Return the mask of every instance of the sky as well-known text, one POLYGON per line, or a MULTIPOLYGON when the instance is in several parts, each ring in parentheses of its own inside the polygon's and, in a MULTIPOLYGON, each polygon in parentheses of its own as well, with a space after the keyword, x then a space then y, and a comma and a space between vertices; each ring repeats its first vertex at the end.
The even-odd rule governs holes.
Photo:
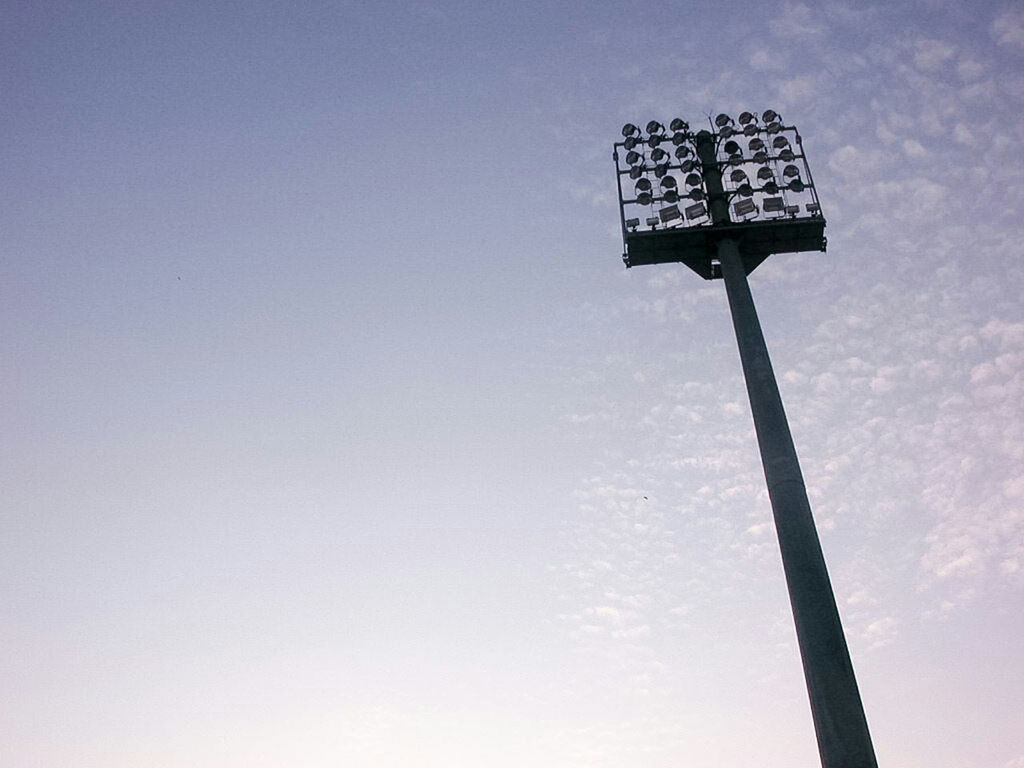
POLYGON ((5 766, 249 766, 631 768, 818 765, 817 753, 789 605, 723 286, 673 264, 624 269, 611 150, 623 124, 774 109, 800 130, 827 223, 828 252, 773 255, 749 277, 808 487, 880 765, 886 768, 1024 768, 1024 299, 1024 163, 1024 7, 1019 2, 613 3, 65 1, 0 7, 0 539, 0 762, 5 766))

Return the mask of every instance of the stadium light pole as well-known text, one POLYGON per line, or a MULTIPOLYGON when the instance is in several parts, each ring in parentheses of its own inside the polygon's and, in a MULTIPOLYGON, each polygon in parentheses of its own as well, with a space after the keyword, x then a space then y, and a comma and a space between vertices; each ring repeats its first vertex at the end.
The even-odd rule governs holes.
POLYGON ((746 275, 773 253, 825 250, 824 220, 798 131, 784 124, 777 113, 769 109, 760 116, 744 111, 737 124, 729 115, 719 114, 709 128, 694 133, 683 119, 672 120, 668 130, 656 120, 648 123, 645 131, 630 123, 622 128, 623 141, 614 143, 625 266, 682 262, 706 279, 724 280, 783 562, 817 740, 823 768, 878 768, 850 657, 794 445, 746 275), (632 194, 624 193, 623 182, 633 181, 632 194), (625 149, 625 166, 620 165, 619 149, 625 149))

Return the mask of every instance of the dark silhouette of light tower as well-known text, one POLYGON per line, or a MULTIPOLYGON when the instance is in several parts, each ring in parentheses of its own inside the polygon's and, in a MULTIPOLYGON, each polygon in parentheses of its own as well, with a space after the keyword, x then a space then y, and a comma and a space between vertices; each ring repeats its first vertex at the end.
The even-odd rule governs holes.
POLYGON ((682 262, 706 279, 724 279, 782 556, 821 760, 824 768, 878 768, 850 657, 784 409, 746 276, 772 253, 825 250, 824 221, 799 134, 794 126, 785 126, 777 112, 767 110, 759 117, 746 111, 735 121, 726 114, 718 115, 708 129, 692 132, 686 122, 675 118, 667 129, 657 121, 648 122, 645 130, 628 123, 614 148, 626 266, 682 262), (624 165, 620 165, 619 148, 625 149, 624 165))

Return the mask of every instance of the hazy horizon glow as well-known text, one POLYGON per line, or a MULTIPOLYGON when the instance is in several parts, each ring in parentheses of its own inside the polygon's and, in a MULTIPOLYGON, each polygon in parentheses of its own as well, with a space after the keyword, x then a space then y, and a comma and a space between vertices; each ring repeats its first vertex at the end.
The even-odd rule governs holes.
POLYGON ((627 768, 818 765, 781 566, 722 283, 702 281, 683 266, 623 268, 611 149, 622 124, 773 108, 800 129, 827 222, 828 253, 771 256, 750 279, 802 462, 879 759, 884 768, 1024 768, 1022 629, 1024 586, 1024 265, 1022 261, 1024 16, 1020 3, 800 3, 665 7, 638 14, 604 1, 577 7, 531 1, 500 7, 457 1, 423 4, 39 3, 6 9, 0 25, 0 169, 0 431, 0 612, 1 759, 5 766, 251 766, 627 768))

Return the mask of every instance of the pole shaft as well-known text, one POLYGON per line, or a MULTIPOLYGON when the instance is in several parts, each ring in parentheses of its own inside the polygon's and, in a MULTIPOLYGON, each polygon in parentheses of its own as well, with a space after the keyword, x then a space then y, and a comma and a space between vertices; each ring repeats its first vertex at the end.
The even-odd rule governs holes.
POLYGON ((727 292, 781 552, 821 759, 823 768, 878 768, 849 654, 788 423, 748 283, 737 241, 721 240, 717 248, 727 292))
MULTIPOLYGON (((878 768, 854 672, 788 423, 750 289, 741 252, 741 242, 723 238, 717 245, 718 258, 727 293, 776 528, 793 614, 818 745, 823 768, 878 768)), ((713 135, 703 130, 696 136, 696 147, 704 175, 714 225, 730 224, 728 193, 724 189, 713 135)))

